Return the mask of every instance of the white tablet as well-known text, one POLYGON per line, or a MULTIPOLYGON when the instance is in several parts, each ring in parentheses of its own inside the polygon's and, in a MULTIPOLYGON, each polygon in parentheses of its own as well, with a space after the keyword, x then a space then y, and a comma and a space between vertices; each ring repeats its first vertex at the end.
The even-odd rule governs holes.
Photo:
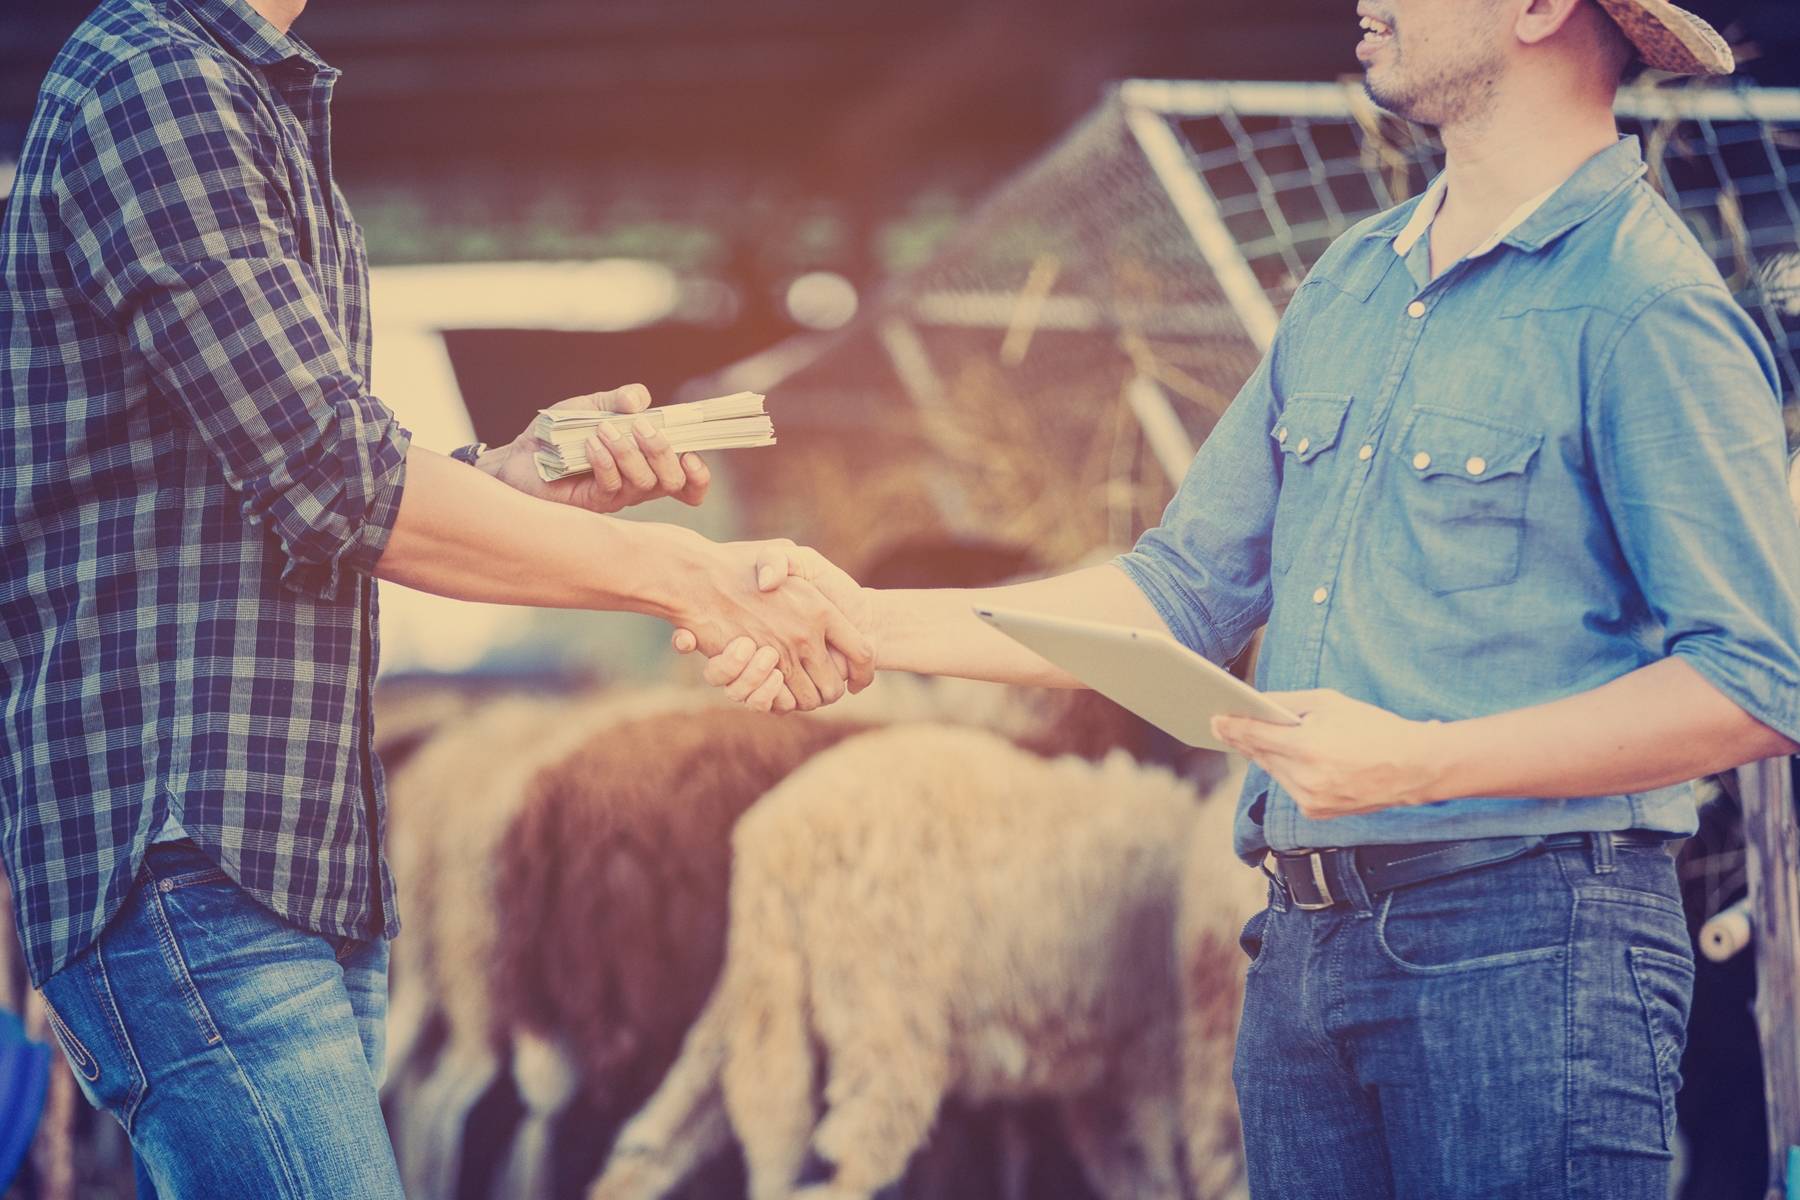
POLYGON ((1242 681, 1161 632, 1076 619, 1009 610, 975 608, 976 615, 1093 688, 1188 745, 1217 750, 1228 749, 1211 735, 1210 720, 1215 715, 1248 716, 1282 725, 1299 725, 1299 718, 1242 681))

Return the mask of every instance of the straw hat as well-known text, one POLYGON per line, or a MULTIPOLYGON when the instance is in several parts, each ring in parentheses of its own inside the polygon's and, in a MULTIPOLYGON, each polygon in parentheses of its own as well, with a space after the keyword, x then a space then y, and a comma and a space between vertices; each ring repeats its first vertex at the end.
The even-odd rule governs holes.
POLYGON ((1644 63, 1653 68, 1683 74, 1729 75, 1734 71, 1734 57, 1727 43, 1710 25, 1692 13, 1662 0, 1597 0, 1635 45, 1644 63))

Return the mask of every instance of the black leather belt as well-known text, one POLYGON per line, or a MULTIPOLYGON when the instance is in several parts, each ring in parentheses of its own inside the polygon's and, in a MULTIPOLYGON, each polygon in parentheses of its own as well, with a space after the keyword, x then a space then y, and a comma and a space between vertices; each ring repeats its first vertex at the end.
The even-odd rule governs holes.
POLYGON ((1354 872, 1370 895, 1554 849, 1588 847, 1594 837, 1610 837, 1615 846, 1661 846, 1668 835, 1649 830, 1627 830, 1593 834, 1581 832, 1407 844, 1388 844, 1283 852, 1269 851, 1262 868, 1282 886, 1296 907, 1306 911, 1326 909, 1345 900, 1345 871, 1354 872))

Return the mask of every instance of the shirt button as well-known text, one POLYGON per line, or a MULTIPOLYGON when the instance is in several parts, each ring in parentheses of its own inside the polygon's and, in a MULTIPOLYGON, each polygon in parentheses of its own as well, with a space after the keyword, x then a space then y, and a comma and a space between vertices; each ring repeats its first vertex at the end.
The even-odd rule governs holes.
POLYGON ((1319 587, 1313 594, 1312 599, 1315 604, 1320 604, 1324 603, 1328 595, 1328 590, 1324 587, 1319 587))
POLYGON ((1359 449, 1358 456, 1360 460, 1368 460, 1373 455, 1373 445, 1365 444, 1359 449))
POLYGON ((1413 466, 1419 470, 1425 470, 1430 466, 1431 462, 1430 454, 1420 450, 1414 457, 1412 461, 1413 466))
POLYGON ((1277 439, 1279 443, 1285 444, 1288 437, 1288 430, 1285 426, 1280 428, 1277 434, 1277 439))
POLYGON ((1300 454, 1305 454, 1311 444, 1309 439, 1304 438, 1298 443, 1297 452, 1300 454))
POLYGON ((1420 318, 1425 314, 1426 306, 1420 301, 1415 300, 1408 306, 1407 311, 1408 315, 1414 318, 1420 318))
POLYGON ((1465 465, 1468 475, 1477 476, 1483 473, 1487 467, 1485 459, 1479 456, 1473 456, 1467 460, 1465 465))

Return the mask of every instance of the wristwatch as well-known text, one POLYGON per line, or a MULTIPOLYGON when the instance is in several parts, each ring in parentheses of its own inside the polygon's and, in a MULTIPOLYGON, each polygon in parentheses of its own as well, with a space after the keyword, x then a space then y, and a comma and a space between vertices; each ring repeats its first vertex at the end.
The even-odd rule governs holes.
POLYGON ((458 447, 448 454, 451 458, 471 466, 476 466, 478 457, 490 447, 483 441, 458 447))

